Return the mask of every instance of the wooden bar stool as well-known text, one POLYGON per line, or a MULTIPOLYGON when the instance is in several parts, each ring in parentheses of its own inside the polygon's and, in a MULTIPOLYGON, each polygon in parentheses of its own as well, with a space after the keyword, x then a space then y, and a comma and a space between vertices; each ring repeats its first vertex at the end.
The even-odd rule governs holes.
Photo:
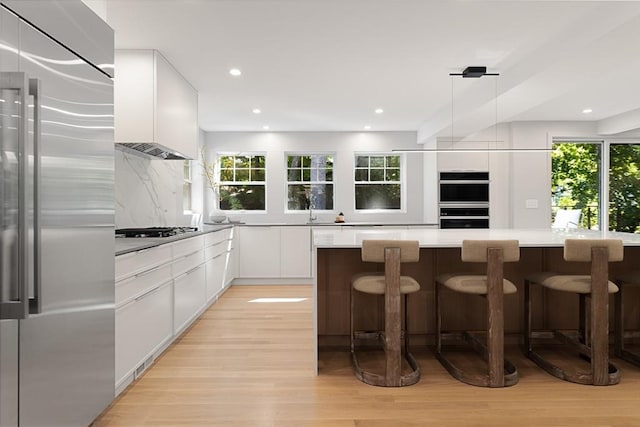
POLYGON ((538 273, 525 278, 525 333, 524 342, 526 355, 538 365, 552 375, 569 382, 593 385, 616 385, 620 379, 620 372, 613 364, 609 363, 608 352, 608 307, 609 293, 618 292, 618 287, 608 280, 608 263, 623 260, 623 242, 617 239, 566 239, 564 245, 564 261, 591 262, 591 275, 564 275, 553 273, 538 273), (545 336, 546 334, 532 331, 531 320, 531 294, 530 289, 533 284, 539 284, 549 289, 579 294, 579 324, 577 338, 566 333, 558 331, 553 332, 553 337, 569 346, 590 362, 590 371, 586 372, 565 370, 546 359, 533 349, 533 338, 545 336), (590 314, 589 337, 586 332, 586 317, 590 314), (591 298, 589 311, 585 302, 586 297, 591 298))
POLYGON ((640 354, 632 352, 624 348, 625 343, 624 336, 624 310, 623 312, 624 301, 623 294, 625 289, 630 286, 636 286, 640 285, 640 271, 635 271, 618 277, 615 282, 620 290, 615 295, 614 336, 614 350, 616 356, 624 360, 637 366, 640 366, 640 354))
POLYGON ((475 386, 490 387, 504 387, 516 384, 518 380, 517 368, 504 358, 504 318, 503 314, 504 294, 512 294, 517 291, 515 284, 503 278, 503 262, 518 262, 520 254, 518 240, 464 240, 462 244, 461 260, 465 262, 478 262, 487 263, 486 275, 468 274, 445 274, 437 277, 435 289, 436 311, 436 357, 452 376, 461 381, 475 386), (470 374, 457 367, 442 351, 442 323, 440 286, 444 286, 454 291, 486 297, 487 309, 487 325, 486 344, 469 332, 462 332, 462 338, 470 343, 474 351, 478 352, 488 366, 488 375, 470 374))
POLYGON ((421 287, 416 280, 408 276, 400 276, 400 264, 407 262, 417 262, 419 258, 419 246, 418 241, 384 240, 364 240, 362 244, 362 260, 368 262, 385 263, 385 273, 366 273, 353 276, 351 283, 351 308, 350 312, 351 348, 351 358, 355 376, 361 381, 371 385, 392 387, 413 385, 420 379, 420 371, 416 360, 409 351, 408 334, 404 335, 404 355, 411 369, 410 373, 402 375, 402 304, 401 295, 404 295, 404 325, 407 321, 406 310, 407 294, 418 291, 421 287), (368 332, 356 331, 354 325, 355 291, 369 294, 384 295, 385 331, 368 332), (383 375, 363 370, 358 361, 356 351, 356 343, 357 339, 374 339, 380 341, 385 353, 385 367, 383 375))

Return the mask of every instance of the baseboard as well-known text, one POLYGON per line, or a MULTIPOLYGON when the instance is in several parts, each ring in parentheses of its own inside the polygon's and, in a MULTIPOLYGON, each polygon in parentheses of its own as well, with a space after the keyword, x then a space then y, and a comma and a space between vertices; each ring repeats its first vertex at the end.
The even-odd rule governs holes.
POLYGON ((232 281, 231 285, 313 285, 313 278, 237 278, 232 281))

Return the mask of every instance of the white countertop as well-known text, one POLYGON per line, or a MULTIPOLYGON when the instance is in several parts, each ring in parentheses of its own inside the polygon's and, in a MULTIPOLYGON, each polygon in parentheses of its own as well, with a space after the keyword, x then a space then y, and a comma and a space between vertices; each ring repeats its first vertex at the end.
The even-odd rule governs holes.
POLYGON ((313 229, 313 242, 315 247, 322 248, 360 248, 363 240, 371 239, 416 240, 420 241, 420 247, 433 248, 461 247, 462 241, 466 239, 482 239, 491 240, 518 239, 521 247, 562 247, 566 238, 583 238, 587 239, 608 238, 615 238, 622 239, 625 246, 640 246, 640 234, 574 229, 441 229, 399 229, 387 230, 383 228, 372 230, 360 230, 346 227, 339 230, 333 230, 313 229))

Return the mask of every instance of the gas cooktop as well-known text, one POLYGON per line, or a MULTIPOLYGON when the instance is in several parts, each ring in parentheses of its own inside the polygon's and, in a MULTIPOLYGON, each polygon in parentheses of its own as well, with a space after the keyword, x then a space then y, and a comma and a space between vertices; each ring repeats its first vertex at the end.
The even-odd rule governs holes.
POLYGON ((168 237, 186 233, 193 232, 199 230, 195 227, 149 227, 145 228, 134 228, 116 229, 115 232, 116 237, 168 237))

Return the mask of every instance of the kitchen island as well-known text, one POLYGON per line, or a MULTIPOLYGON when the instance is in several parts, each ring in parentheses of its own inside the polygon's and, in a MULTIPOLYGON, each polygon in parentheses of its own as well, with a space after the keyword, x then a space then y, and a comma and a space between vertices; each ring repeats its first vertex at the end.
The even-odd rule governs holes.
MULTIPOLYGON (((409 297, 407 331, 411 335, 412 345, 426 345, 432 343, 435 326, 434 303, 434 279, 439 274, 453 272, 483 272, 484 265, 460 262, 460 250, 463 239, 516 239, 520 241, 521 253, 520 262, 505 264, 504 275, 518 287, 518 293, 505 296, 505 330, 507 342, 518 342, 523 326, 523 282, 526 275, 537 271, 574 272, 589 273, 588 263, 566 263, 563 259, 563 245, 566 238, 618 238, 623 240, 625 248, 625 261, 610 264, 610 277, 638 268, 637 261, 640 257, 640 235, 577 229, 466 229, 455 230, 425 229, 359 230, 355 228, 343 228, 339 230, 313 230, 314 263, 314 331, 316 338, 316 350, 341 348, 348 351, 349 329, 350 279, 353 274, 370 271, 383 271, 383 264, 362 263, 360 249, 363 240, 372 239, 418 240, 420 244, 420 262, 403 264, 401 273, 412 276, 421 284, 421 290, 409 297)), ((571 329, 576 327, 578 303, 573 295, 534 289, 533 300, 536 307, 532 319, 534 328, 553 329, 571 329)), ((477 296, 461 294, 446 294, 442 309, 446 316, 444 328, 451 330, 483 330, 485 323, 484 304, 479 303, 477 296)), ((355 321, 364 329, 380 329, 383 321, 382 303, 367 295, 359 295, 359 298, 370 298, 370 303, 360 303, 355 321)), ((625 325, 631 329, 640 329, 640 320, 632 314, 638 311, 631 303, 625 306, 625 325)), ((630 288, 628 298, 640 300, 639 290, 630 288)))

